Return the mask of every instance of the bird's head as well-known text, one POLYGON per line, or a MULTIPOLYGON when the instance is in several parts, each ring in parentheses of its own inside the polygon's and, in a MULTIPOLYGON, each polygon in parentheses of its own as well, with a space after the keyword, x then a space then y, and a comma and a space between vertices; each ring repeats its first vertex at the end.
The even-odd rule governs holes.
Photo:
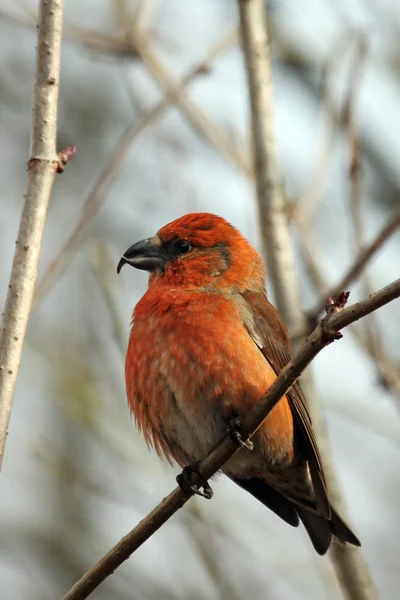
POLYGON ((136 268, 150 272, 149 285, 159 284, 197 288, 234 288, 239 291, 248 290, 260 291, 264 289, 265 276, 263 263, 260 256, 238 230, 221 217, 207 213, 190 213, 162 227, 156 235, 134 244, 123 255, 118 265, 118 273, 124 264, 128 264, 136 268))

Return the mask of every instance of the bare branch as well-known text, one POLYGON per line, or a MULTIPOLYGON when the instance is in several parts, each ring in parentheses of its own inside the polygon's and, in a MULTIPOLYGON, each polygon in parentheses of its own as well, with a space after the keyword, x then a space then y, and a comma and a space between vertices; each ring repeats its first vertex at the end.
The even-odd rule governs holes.
MULTIPOLYGON (((357 38, 357 42, 353 64, 350 74, 347 97, 345 104, 345 130, 347 134, 349 149, 349 170, 348 174, 350 191, 349 196, 349 210, 354 233, 354 241, 356 256, 360 254, 363 244, 364 235, 363 218, 363 200, 364 196, 362 155, 360 137, 357 125, 356 112, 356 100, 360 86, 362 73, 367 54, 367 41, 363 33, 359 32, 357 38)), ((365 342, 369 352, 376 361, 379 356, 381 347, 381 336, 376 318, 371 318, 365 326, 364 331, 365 342)), ((361 277, 362 296, 370 295, 371 287, 368 273, 364 270, 361 277)))
MULTIPOLYGON (((257 184, 257 193, 261 216, 263 240, 266 251, 268 272, 274 287, 277 305, 291 331, 301 331, 306 324, 306 320, 301 308, 287 216, 287 203, 282 187, 275 158, 274 145, 271 81, 271 60, 264 0, 238 0, 243 44, 248 76, 251 104, 253 141, 255 154, 255 172, 257 184)), ((344 594, 348 599, 373 600, 376 596, 366 563, 361 552, 348 551, 345 547, 339 546, 330 555, 344 594)), ((309 372, 306 377, 302 379, 302 385, 309 402, 315 430, 326 469, 328 488, 336 500, 336 505, 340 512, 345 513, 340 497, 339 489, 331 462, 327 433, 322 416, 321 407, 309 372)))
POLYGON ((341 115, 335 113, 333 106, 332 92, 330 83, 335 76, 339 67, 343 62, 344 56, 349 46, 350 37, 347 31, 346 34, 342 39, 335 43, 332 51, 323 68, 322 79, 320 87, 320 99, 321 111, 320 121, 321 121, 316 162, 297 204, 294 212, 297 219, 308 223, 314 215, 322 198, 326 186, 327 176, 331 161, 333 145, 337 126, 342 120, 341 115))
MULTIPOLYGON (((232 144, 222 135, 220 131, 209 118, 207 114, 196 104, 183 89, 180 94, 176 96, 175 102, 182 112, 198 133, 210 143, 218 152, 232 163, 247 176, 251 175, 252 170, 247 154, 242 152, 239 148, 232 144)), ((151 48, 146 38, 138 30, 134 34, 134 43, 138 53, 144 63, 153 75, 167 90, 176 88, 176 83, 168 68, 161 59, 151 48)))
POLYGON ((362 273, 375 254, 381 249, 384 244, 400 227, 400 209, 396 209, 392 215, 370 243, 360 250, 353 263, 338 283, 328 289, 328 286, 321 294, 320 299, 315 307, 309 314, 310 320, 316 320, 323 309, 323 304, 327 296, 331 296, 335 297, 341 290, 349 287, 350 283, 354 282, 362 273))
POLYGON ((350 207, 354 228, 356 245, 360 248, 362 241, 361 204, 362 196, 362 172, 360 142, 356 124, 355 113, 355 99, 359 88, 362 71, 365 62, 367 46, 363 34, 358 34, 358 42, 355 50, 354 63, 350 73, 350 79, 344 109, 344 122, 350 148, 350 162, 349 166, 350 188, 350 207))
POLYGON ((63 0, 40 0, 37 52, 33 107, 31 157, 28 163, 28 172, 24 203, 20 221, 18 236, 0 334, 0 469, 2 463, 15 386, 32 302, 49 199, 55 174, 66 161, 73 156, 75 149, 66 149, 63 157, 57 155, 56 148, 57 119, 63 8, 63 0))
MULTIPOLYGON (((246 417, 243 435, 252 434, 259 428, 272 409, 287 392, 303 371, 324 347, 341 337, 340 330, 352 323, 378 309, 400 296, 400 279, 371 295, 368 299, 338 311, 327 314, 307 340, 291 363, 285 367, 260 401, 246 417)), ((84 600, 176 512, 194 495, 190 492, 183 492, 178 486, 127 535, 123 538, 75 584, 62 600, 84 600)), ((237 451, 238 447, 229 436, 225 436, 199 465, 199 473, 194 480, 195 483, 201 485, 216 473, 231 456, 237 451)), ((373 597, 373 595, 361 594, 351 597, 358 600, 373 597)), ((355 549, 350 551, 352 555, 361 553, 355 549)))
MULTIPOLYGON (((68 36, 88 48, 122 56, 131 56, 135 58, 140 58, 154 78, 166 89, 167 93, 174 92, 175 96, 174 102, 180 109, 194 129, 213 147, 223 156, 247 176, 251 176, 252 172, 251 166, 248 156, 226 139, 208 116, 191 98, 185 89, 178 90, 179 84, 175 79, 168 67, 151 47, 148 34, 135 27, 131 36, 122 38, 103 34, 81 27, 71 26, 66 29, 68 36)), ((231 34, 237 38, 237 29, 231 34)))
POLYGON ((99 239, 90 249, 90 257, 95 277, 109 314, 113 331, 113 336, 122 355, 123 360, 126 350, 126 346, 125 329, 122 323, 119 315, 114 297, 111 275, 115 276, 115 265, 111 255, 108 245, 99 239))
MULTIPOLYGON (((338 286, 333 287, 328 293, 328 285, 325 276, 316 259, 316 254, 312 249, 318 247, 318 243, 309 223, 297 218, 297 212, 294 212, 294 218, 298 231, 300 248, 310 279, 320 296, 319 304, 308 316, 309 325, 305 331, 294 332, 294 339, 302 340, 314 325, 323 309, 324 298, 323 293, 336 297, 338 286)), ((400 400, 400 374, 399 367, 387 354, 382 344, 379 345, 378 351, 372 354, 370 346, 366 343, 365 338, 357 327, 351 327, 350 332, 364 351, 375 360, 380 383, 384 386, 395 396, 400 400)), ((351 274, 351 278, 340 289, 345 289, 349 287, 349 283, 354 280, 366 265, 371 256, 370 252, 374 247, 373 253, 379 248, 400 225, 400 210, 398 210, 388 221, 372 242, 360 254, 349 270, 347 275, 342 279, 342 283, 346 281, 346 277, 351 274)), ((400 404, 396 401, 396 408, 400 410, 400 404)), ((314 414, 313 420, 318 421, 314 414)))
MULTIPOLYGON (((239 147, 226 138, 208 116, 190 97, 184 89, 179 90, 179 84, 175 79, 168 67, 152 48, 149 42, 149 33, 142 31, 139 27, 141 20, 134 19, 132 31, 130 35, 119 36, 106 34, 83 27, 72 25, 66 25, 65 30, 66 37, 80 44, 87 49, 111 55, 140 59, 155 79, 164 86, 169 95, 173 91, 175 98, 174 102, 180 109, 194 129, 214 148, 237 168, 247 176, 252 176, 252 169, 247 153, 243 153, 239 147)), ((17 24, 29 27, 31 22, 25 20, 21 21, 0 12, 6 18, 17 24)), ((237 40, 237 28, 230 34, 237 40)))
POLYGON ((300 330, 303 319, 299 311, 300 301, 295 271, 292 267, 293 256, 288 224, 287 204, 279 174, 275 154, 275 148, 272 106, 272 82, 270 46, 263 0, 239 0, 239 5, 242 40, 250 93, 252 130, 253 134, 257 196, 261 222, 261 228, 268 273, 274 289, 277 304, 290 330, 300 330))

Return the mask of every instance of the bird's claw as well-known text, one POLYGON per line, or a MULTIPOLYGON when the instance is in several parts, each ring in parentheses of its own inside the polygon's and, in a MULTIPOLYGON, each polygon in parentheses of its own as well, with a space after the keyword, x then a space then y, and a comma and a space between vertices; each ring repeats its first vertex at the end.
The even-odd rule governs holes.
POLYGON ((234 442, 235 442, 244 450, 251 452, 254 448, 254 444, 249 438, 245 440, 242 438, 243 422, 240 417, 232 417, 228 422, 228 432, 234 442))
POLYGON ((204 482, 203 486, 199 487, 195 485, 190 485, 190 490, 195 494, 205 498, 205 499, 210 500, 213 496, 214 493, 212 488, 211 487, 208 482, 204 482))
POLYGON ((191 491, 195 494, 205 498, 209 500, 212 498, 214 493, 211 487, 207 481, 200 486, 192 483, 192 473, 199 473, 198 468, 198 463, 186 466, 182 471, 176 478, 177 483, 184 492, 191 491))

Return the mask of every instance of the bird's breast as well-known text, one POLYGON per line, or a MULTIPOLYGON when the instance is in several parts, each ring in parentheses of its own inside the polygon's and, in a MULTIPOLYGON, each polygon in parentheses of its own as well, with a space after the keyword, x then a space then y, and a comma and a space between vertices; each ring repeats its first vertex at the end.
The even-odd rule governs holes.
MULTIPOLYGON (((126 380, 129 405, 147 440, 153 442, 157 450, 184 464, 204 458, 226 432, 226 420, 234 414, 242 416, 254 406, 276 378, 276 374, 260 352, 243 325, 235 304, 221 296, 194 294, 173 298, 168 307, 158 305, 145 316, 142 306, 136 311, 126 359, 126 380)), ((290 407, 284 397, 270 414, 257 434, 257 451, 272 461, 289 460, 293 452, 293 422, 290 407)))

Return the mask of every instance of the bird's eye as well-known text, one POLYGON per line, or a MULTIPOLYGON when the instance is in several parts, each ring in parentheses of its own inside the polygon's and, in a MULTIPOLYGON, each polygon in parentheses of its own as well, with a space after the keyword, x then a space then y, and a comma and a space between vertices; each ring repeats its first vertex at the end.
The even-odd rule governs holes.
POLYGON ((184 254, 189 252, 191 250, 191 246, 189 242, 185 240, 180 240, 176 243, 176 247, 180 254, 184 254))

